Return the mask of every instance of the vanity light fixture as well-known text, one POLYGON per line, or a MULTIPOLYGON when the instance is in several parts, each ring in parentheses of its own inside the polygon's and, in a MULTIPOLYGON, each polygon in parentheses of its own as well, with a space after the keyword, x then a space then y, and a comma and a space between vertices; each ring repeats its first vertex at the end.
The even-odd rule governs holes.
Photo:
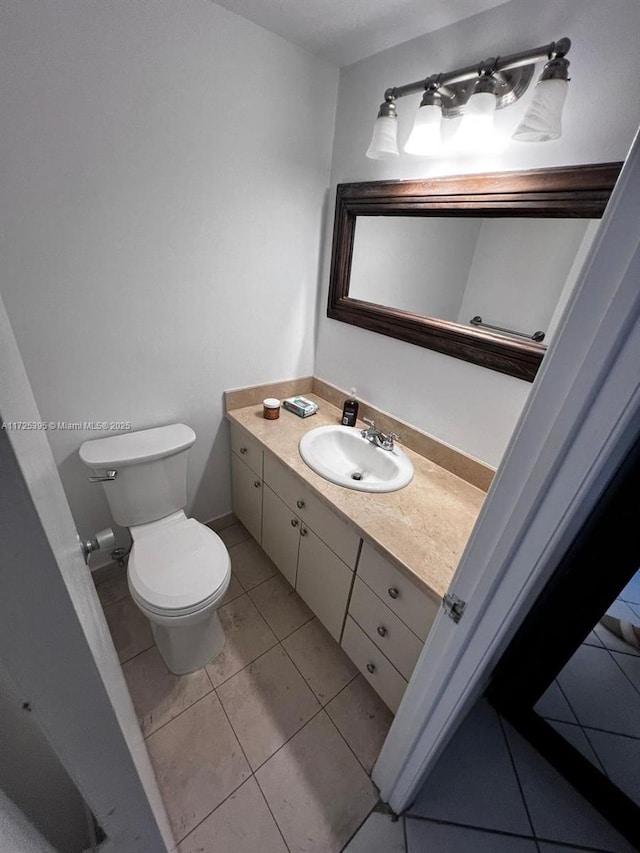
POLYGON ((449 72, 433 75, 423 80, 387 89, 375 123, 372 139, 366 154, 370 159, 385 159, 398 156, 396 100, 423 91, 423 97, 404 151, 413 154, 425 155, 438 153, 441 145, 441 120, 463 116, 458 139, 468 138, 475 147, 482 147, 491 136, 495 110, 509 106, 525 93, 533 77, 535 63, 547 60, 534 92, 534 97, 512 138, 522 141, 540 142, 558 138, 561 133, 561 115, 568 88, 568 61, 565 57, 572 45, 567 37, 532 50, 495 58, 449 72))

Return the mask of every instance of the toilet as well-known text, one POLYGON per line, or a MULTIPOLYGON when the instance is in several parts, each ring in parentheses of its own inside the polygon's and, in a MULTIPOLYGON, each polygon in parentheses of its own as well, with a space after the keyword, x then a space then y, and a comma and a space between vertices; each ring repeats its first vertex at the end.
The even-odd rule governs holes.
POLYGON ((230 582, 231 570, 229 553, 218 535, 203 524, 185 515, 187 460, 189 450, 196 438, 194 431, 184 423, 164 426, 87 441, 79 448, 80 459, 101 479, 115 522, 129 528, 133 542, 128 563, 128 584, 132 599, 150 623, 156 645, 169 670, 179 675, 195 671, 216 657, 224 647, 225 637, 217 612, 230 582))

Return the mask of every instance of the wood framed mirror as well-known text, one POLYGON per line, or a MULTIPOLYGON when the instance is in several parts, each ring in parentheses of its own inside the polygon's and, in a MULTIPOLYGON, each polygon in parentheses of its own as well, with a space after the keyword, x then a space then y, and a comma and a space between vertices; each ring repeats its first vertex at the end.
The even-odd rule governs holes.
POLYGON ((339 184, 337 188, 327 316, 528 381, 533 381, 583 261, 623 164, 602 164, 436 178, 418 181, 388 181, 339 184))

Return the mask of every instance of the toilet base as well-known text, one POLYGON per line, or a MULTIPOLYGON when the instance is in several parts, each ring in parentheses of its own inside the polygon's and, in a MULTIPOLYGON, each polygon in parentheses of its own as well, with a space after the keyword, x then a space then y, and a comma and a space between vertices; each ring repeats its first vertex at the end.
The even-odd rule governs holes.
POLYGON ((216 609, 211 609, 203 619, 191 625, 182 624, 176 627, 169 626, 149 620, 156 645, 168 669, 175 675, 184 675, 200 669, 220 654, 225 646, 225 635, 216 609))

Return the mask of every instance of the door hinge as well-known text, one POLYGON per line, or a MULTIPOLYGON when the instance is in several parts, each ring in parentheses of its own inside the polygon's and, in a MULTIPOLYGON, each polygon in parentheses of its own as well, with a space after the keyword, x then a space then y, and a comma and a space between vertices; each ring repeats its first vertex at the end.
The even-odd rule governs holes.
POLYGON ((467 603, 455 595, 448 593, 443 596, 442 605, 447 614, 455 623, 459 623, 464 613, 467 603))

